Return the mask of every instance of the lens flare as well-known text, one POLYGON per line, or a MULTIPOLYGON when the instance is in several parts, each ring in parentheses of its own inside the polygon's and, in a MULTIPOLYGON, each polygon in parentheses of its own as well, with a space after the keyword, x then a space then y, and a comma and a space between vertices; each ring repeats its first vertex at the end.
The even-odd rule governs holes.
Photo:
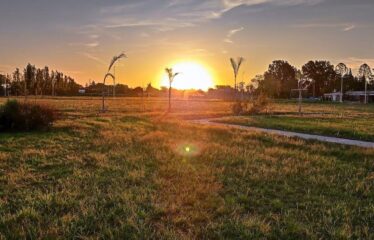
POLYGON ((175 145, 175 152, 179 155, 185 157, 183 158, 193 157, 199 155, 201 151, 200 150, 199 144, 188 142, 189 143, 184 142, 183 143, 179 143, 175 145))

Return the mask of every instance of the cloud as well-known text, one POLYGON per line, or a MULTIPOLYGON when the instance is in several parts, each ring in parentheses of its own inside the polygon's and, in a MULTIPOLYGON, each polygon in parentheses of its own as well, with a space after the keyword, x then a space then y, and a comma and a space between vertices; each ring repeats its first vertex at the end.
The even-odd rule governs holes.
POLYGON ((103 61, 103 60, 96 56, 90 53, 84 52, 79 52, 79 54, 84 56, 89 59, 93 60, 101 64, 105 65, 108 64, 103 61))
POLYGON ((225 37, 224 42, 229 43, 233 43, 232 37, 238 33, 244 30, 244 27, 240 27, 240 28, 230 30, 227 34, 226 39, 225 37))
POLYGON ((97 42, 91 42, 93 43, 88 43, 84 44, 84 46, 92 48, 100 46, 99 45, 99 43, 97 42))
POLYGON ((349 31, 350 31, 356 28, 356 26, 352 24, 348 26, 347 26, 342 30, 346 32, 349 31))
POLYGON ((89 42, 87 43, 69 43, 69 46, 81 46, 89 48, 95 48, 99 46, 100 45, 99 42, 89 42))
POLYGON ((320 3, 326 1, 324 0, 223 0, 223 10, 222 8, 219 14, 219 15, 223 15, 222 14, 235 8, 241 6, 247 6, 264 5, 266 4, 278 6, 288 6, 307 5, 312 6, 320 3))
POLYGON ((351 23, 307 23, 303 24, 296 24, 291 27, 300 28, 336 28, 341 30, 342 31, 347 32, 352 30, 356 28, 356 25, 351 23))
POLYGON ((104 18, 104 28, 132 28, 141 27, 152 28, 161 31, 166 31, 180 28, 196 26, 198 24, 220 18, 227 12, 239 7, 244 6, 248 7, 260 5, 277 6, 315 5, 325 0, 207 0, 203 1, 199 0, 182 0, 154 1, 150 2, 145 0, 140 0, 135 3, 123 3, 119 5, 104 7, 100 11, 104 18))

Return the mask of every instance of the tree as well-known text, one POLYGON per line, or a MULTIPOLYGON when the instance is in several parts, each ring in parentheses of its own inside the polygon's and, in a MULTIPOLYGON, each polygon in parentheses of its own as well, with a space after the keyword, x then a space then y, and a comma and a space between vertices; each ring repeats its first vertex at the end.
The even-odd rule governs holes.
POLYGON ((168 110, 170 113, 171 109, 171 98, 172 84, 176 76, 180 74, 181 73, 174 73, 172 68, 165 68, 165 70, 169 80, 169 106, 168 110))
POLYGON ((365 98, 364 103, 366 104, 368 103, 367 88, 368 81, 370 81, 372 79, 373 75, 370 67, 366 63, 362 65, 361 66, 359 70, 359 76, 364 79, 365 83, 365 98))
POLYGON ((40 92, 40 91, 42 87, 43 81, 43 70, 38 68, 36 72, 36 77, 34 85, 34 92, 35 98, 40 92))
POLYGON ((21 81, 22 75, 19 69, 20 68, 15 68, 17 69, 13 72, 13 80, 11 86, 11 92, 17 96, 21 94, 22 92, 22 84, 21 86, 22 79, 21 81))
POLYGON ((298 82, 298 89, 297 89, 299 94, 298 101, 298 106, 299 104, 298 110, 299 114, 302 114, 302 111, 303 91, 307 91, 309 87, 312 82, 311 80, 304 76, 302 74, 300 71, 297 71, 296 74, 296 78, 298 82))
POLYGON ((244 58, 242 57, 238 57, 240 58, 236 58, 238 59, 236 60, 232 58, 230 59, 231 65, 233 69, 234 73, 234 79, 235 83, 234 88, 235 86, 235 91, 237 91, 237 77, 241 66, 244 61, 244 58))
POLYGON ((105 112, 105 82, 108 77, 111 77, 115 84, 115 77, 110 72, 112 68, 116 62, 123 58, 127 58, 126 54, 125 53, 121 53, 118 55, 113 57, 109 65, 108 70, 104 77, 103 83, 102 96, 102 112, 105 112))
POLYGON ((35 82, 36 74, 36 69, 34 65, 32 65, 29 63, 24 70, 24 95, 26 100, 30 89, 31 92, 32 91, 32 87, 35 82))
POLYGON ((34 93, 35 96, 39 95, 50 94, 55 95, 55 91, 56 92, 62 95, 69 95, 76 94, 81 86, 75 82, 73 78, 60 72, 56 71, 49 72, 49 68, 46 66, 43 68, 37 68, 29 63, 24 69, 23 74, 19 71, 21 70, 17 68, 8 79, 9 94, 11 93, 17 96, 23 94, 26 100, 28 93, 34 93))
POLYGON ((48 91, 50 84, 50 76, 49 69, 46 65, 43 70, 43 80, 41 90, 41 95, 44 95, 42 94, 50 91, 48 91))
POLYGON ((335 80, 336 74, 333 65, 329 64, 331 63, 327 61, 309 61, 309 62, 305 64, 302 68, 303 75, 308 78, 312 80, 313 80, 313 86, 312 93, 314 97, 319 97, 323 95, 325 93, 330 92, 334 90, 335 80))
POLYGON ((344 92, 343 85, 344 78, 350 71, 347 66, 343 63, 340 63, 336 66, 335 70, 338 75, 340 75, 341 81, 341 86, 340 90, 341 88, 340 95, 340 102, 343 103, 343 96, 344 92))
POLYGON ((278 98, 285 98, 289 97, 291 90, 297 88, 298 84, 297 85, 296 72, 296 68, 292 66, 286 61, 280 60, 276 60, 278 61, 273 61, 273 63, 269 65, 268 71, 264 75, 264 80, 260 85, 261 90, 270 96, 278 98))

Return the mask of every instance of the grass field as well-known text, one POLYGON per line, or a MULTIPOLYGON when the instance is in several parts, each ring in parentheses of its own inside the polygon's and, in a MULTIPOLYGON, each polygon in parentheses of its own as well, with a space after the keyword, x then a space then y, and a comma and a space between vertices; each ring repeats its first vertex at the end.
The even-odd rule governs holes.
POLYGON ((347 104, 343 105, 326 103, 322 104, 316 103, 304 104, 304 114, 301 115, 296 112, 297 107, 295 103, 278 103, 271 106, 268 114, 263 114, 256 116, 234 117, 225 119, 223 122, 249 126, 298 132, 352 139, 359 140, 374 141, 374 105, 347 104))
MULTIPOLYGON (((65 99, 36 100, 56 106, 64 115, 49 132, 18 133, 0 133, 0 239, 209 239, 374 239, 374 150, 288 138, 252 132, 194 125, 184 119, 224 116, 230 114, 230 103, 215 101, 181 101, 174 103, 174 114, 165 114, 166 101, 160 99, 146 100, 143 106, 141 99, 121 99, 108 101, 110 112, 99 115, 100 99, 65 99)), ((311 104, 306 106, 307 112, 328 112, 332 114, 360 110, 355 106, 337 107, 333 105, 311 104)), ((296 110, 294 104, 283 103, 273 105, 269 111, 291 112, 296 110)), ((372 109, 368 107, 367 114, 372 114, 372 109)))

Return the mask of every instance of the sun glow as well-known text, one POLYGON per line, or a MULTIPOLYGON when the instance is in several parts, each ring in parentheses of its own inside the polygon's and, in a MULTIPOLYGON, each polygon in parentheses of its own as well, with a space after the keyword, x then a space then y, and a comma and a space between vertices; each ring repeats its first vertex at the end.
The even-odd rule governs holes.
MULTIPOLYGON (((207 90, 212 87, 214 87, 214 83, 211 75, 208 69, 201 64, 194 62, 181 62, 175 64, 171 66, 174 73, 179 73, 175 78, 172 86, 173 88, 185 90, 186 89, 196 89, 207 90)), ((169 80, 166 74, 163 74, 161 86, 169 86, 169 80)))

